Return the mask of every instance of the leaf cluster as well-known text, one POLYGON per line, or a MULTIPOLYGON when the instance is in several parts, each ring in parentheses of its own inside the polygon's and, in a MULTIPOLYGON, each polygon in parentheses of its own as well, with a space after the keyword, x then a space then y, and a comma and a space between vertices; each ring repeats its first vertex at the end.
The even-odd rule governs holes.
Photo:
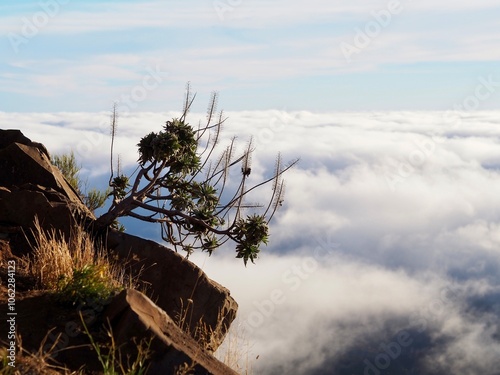
POLYGON ((152 132, 141 139, 138 145, 139 149, 139 162, 142 167, 148 163, 164 162, 166 167, 170 169, 170 173, 175 174, 186 174, 191 173, 197 169, 200 164, 200 160, 197 154, 197 139, 193 128, 179 119, 174 119, 171 121, 167 121, 164 127, 164 131, 157 133, 152 132))
POLYGON ((240 219, 237 221, 234 229, 234 235, 237 240, 236 250, 237 254, 236 258, 243 258, 245 266, 250 259, 253 264, 256 258, 257 258, 260 251, 259 244, 263 243, 267 245, 269 238, 269 227, 265 217, 261 215, 254 214, 250 216, 247 216, 246 220, 240 219))

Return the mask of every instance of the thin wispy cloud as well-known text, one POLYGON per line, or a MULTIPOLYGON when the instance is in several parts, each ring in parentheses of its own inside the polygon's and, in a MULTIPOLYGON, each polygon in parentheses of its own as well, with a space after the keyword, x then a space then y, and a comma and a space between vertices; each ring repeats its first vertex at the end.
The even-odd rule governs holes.
MULTIPOLYGON (((491 1, 473 3, 386 1, 327 2, 319 0, 304 4, 296 1, 238 2, 213 1, 197 4, 152 1, 140 4, 132 2, 60 2, 53 0, 51 7, 11 5, 0 15, 1 49, 0 96, 4 111, 42 111, 46 110, 97 111, 109 108, 110 102, 140 84, 148 66, 159 66, 168 78, 136 110, 161 111, 173 107, 175 95, 181 95, 185 82, 192 80, 201 94, 215 90, 228 93, 227 109, 278 109, 283 108, 324 110, 393 109, 446 109, 450 98, 461 89, 464 93, 477 76, 491 74, 500 77, 500 73, 494 63, 498 58, 498 5, 491 1), (377 93, 385 97, 384 102, 376 98, 377 93)), ((491 101, 486 108, 498 108, 491 101)))

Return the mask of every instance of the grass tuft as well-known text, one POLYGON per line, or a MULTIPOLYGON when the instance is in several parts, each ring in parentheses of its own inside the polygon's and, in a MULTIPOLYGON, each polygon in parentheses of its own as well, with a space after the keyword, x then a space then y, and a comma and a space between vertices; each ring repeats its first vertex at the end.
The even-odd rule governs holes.
POLYGON ((69 240, 65 240, 63 235, 54 230, 47 232, 42 229, 37 218, 35 218, 35 245, 33 255, 24 260, 31 275, 35 277, 39 288, 55 292, 60 302, 72 305, 85 304, 91 301, 104 301, 121 289, 128 280, 125 276, 123 268, 111 261, 104 250, 96 246, 91 236, 80 227, 74 227, 69 240))

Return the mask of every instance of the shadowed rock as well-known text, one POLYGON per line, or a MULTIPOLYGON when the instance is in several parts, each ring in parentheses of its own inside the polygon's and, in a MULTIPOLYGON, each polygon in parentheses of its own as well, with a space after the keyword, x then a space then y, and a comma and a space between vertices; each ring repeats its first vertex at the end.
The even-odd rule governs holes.
POLYGON ((229 374, 237 374, 200 347, 194 339, 181 330, 169 316, 142 293, 128 288, 116 296, 106 310, 104 316, 109 320, 117 346, 128 345, 127 352, 132 353, 137 350, 137 346, 141 341, 146 342, 152 339, 150 348, 153 352, 148 373, 150 375, 173 374, 175 369, 179 369, 183 366, 192 366, 190 374, 229 374))
MULTIPOLYGON (((76 224, 95 219, 94 215, 85 206, 79 196, 56 167, 51 164, 48 153, 43 145, 29 140, 18 130, 0 130, 0 226, 20 227, 33 244, 30 234, 34 227, 34 220, 36 215, 42 228, 47 231, 54 229, 69 238, 71 230, 76 224)), ((13 240, 19 242, 15 249, 18 254, 25 254, 29 248, 29 243, 24 242, 25 236, 21 234, 13 240)))
POLYGON ((229 290, 210 279, 206 275, 200 268, 179 254, 154 242, 124 233, 110 231, 107 238, 107 246, 119 256, 121 263, 127 265, 127 271, 142 284, 141 289, 146 287, 146 294, 159 306, 175 319, 182 315, 186 316, 185 324, 187 329, 197 340, 201 337, 197 334, 201 325, 215 333, 208 348, 215 351, 225 336, 230 325, 235 318, 238 306, 236 302, 230 295, 229 290))

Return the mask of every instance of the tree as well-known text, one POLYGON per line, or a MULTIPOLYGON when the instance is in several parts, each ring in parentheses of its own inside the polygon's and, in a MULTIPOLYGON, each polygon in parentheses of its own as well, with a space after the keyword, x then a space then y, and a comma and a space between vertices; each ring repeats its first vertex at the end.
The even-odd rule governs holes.
POLYGON ((93 213, 97 208, 103 207, 109 195, 110 191, 101 191, 95 188, 88 190, 84 187, 81 179, 79 175, 81 168, 77 162, 73 152, 67 153, 69 154, 54 155, 51 159, 52 164, 58 168, 69 183, 80 197, 89 210, 93 213))
MULTIPOLYGON (((247 181, 251 173, 251 157, 254 150, 251 139, 243 153, 236 155, 235 137, 218 157, 214 157, 225 120, 222 112, 216 116, 217 94, 212 95, 207 113, 207 122, 195 129, 187 123, 187 116, 195 97, 191 95, 188 85, 182 116, 167 121, 162 131, 149 133, 138 142, 138 166, 131 178, 119 172, 114 177, 113 162, 110 180, 113 201, 108 211, 97 220, 98 226, 107 227, 120 216, 129 216, 148 222, 161 223, 162 238, 177 248, 185 250, 189 256, 196 248, 210 253, 229 240, 236 243, 236 257, 243 259, 245 266, 248 260, 253 262, 258 256, 261 244, 267 244, 269 236, 269 222, 283 202, 285 187, 282 175, 295 164, 297 159, 284 166, 278 153, 272 177, 247 188, 247 181), (247 204, 245 200, 249 193, 270 182, 272 191, 267 205, 247 204), (233 191, 226 191, 230 183, 229 169, 236 168, 239 163, 241 172, 237 186, 233 191), (242 214, 247 209, 253 209, 252 214, 242 214)), ((112 119, 112 146, 116 135, 117 114, 114 108, 112 119)))

